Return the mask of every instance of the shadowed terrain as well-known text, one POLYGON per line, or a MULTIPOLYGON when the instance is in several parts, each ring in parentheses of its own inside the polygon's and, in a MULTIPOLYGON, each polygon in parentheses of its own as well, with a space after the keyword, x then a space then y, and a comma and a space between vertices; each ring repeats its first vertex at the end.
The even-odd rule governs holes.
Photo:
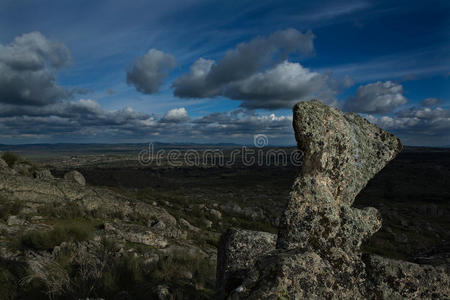
MULTIPOLYGON (((135 260, 124 255, 122 260, 113 260, 111 267, 116 269, 105 270, 105 281, 111 272, 126 272, 134 274, 126 285, 118 285, 120 278, 112 279, 110 288, 104 282, 92 292, 75 290, 62 295, 110 295, 124 289, 137 298, 149 292, 136 291, 136 286, 147 286, 151 292, 160 295, 166 291, 187 297, 213 297, 215 258, 220 234, 232 227, 276 233, 280 215, 288 200, 290 188, 298 172, 298 166, 245 166, 238 164, 228 167, 200 166, 195 167, 183 166, 175 167, 151 165, 143 167, 136 159, 141 146, 114 146, 114 154, 106 150, 107 146, 71 147, 65 151, 58 148, 57 153, 45 147, 29 149, 24 146, 9 149, 19 153, 36 169, 49 168, 55 177, 62 178, 69 171, 76 169, 84 175, 88 189, 105 189, 155 208, 147 219, 141 215, 109 213, 105 215, 80 211, 78 207, 68 206, 44 207, 33 213, 24 212, 22 202, 2 202, 2 233, 6 239, 19 229, 9 229, 17 223, 24 222, 33 232, 25 233, 8 245, 21 251, 35 251, 55 254, 55 246, 63 245, 65 255, 74 250, 70 244, 90 245, 90 240, 106 234, 103 244, 114 258, 121 250, 138 256, 135 260), (168 214, 167 220, 175 219, 177 224, 164 220, 165 228, 155 226, 151 216, 156 214, 163 215, 168 214), (163 241, 152 238, 147 243, 146 227, 166 237, 163 241), (179 254, 186 246, 197 250, 187 259, 179 254), (147 271, 152 270, 150 276, 136 267, 147 260, 147 271), (117 241, 118 235, 127 235, 128 240, 117 241), (174 270, 182 268, 186 272, 178 276, 174 270), (200 261, 208 257, 209 269, 200 261), (163 252, 166 240, 171 252, 163 252), (125 263, 137 268, 131 269, 123 267, 125 263), (172 253, 166 259, 164 253, 172 253)), ((383 219, 383 228, 363 244, 363 251, 392 258, 435 265, 449 265, 450 215, 450 192, 448 188, 450 175, 450 149, 405 147, 399 155, 373 178, 355 200, 354 207, 374 206, 379 210, 383 219)), ((24 268, 3 257, 8 276, 21 279, 27 276, 24 268)), ((30 287, 23 296, 38 293, 30 287)), ((35 279, 36 290, 44 289, 35 279)), ((183 150, 193 146, 171 146, 183 150)), ((100 193, 105 195, 101 201, 110 199, 108 194, 100 193)), ((222 146, 228 154, 229 146, 222 146)), ((59 259, 64 261, 64 256, 58 255, 59 259)), ((99 247, 94 241, 94 250, 99 247)), ((289 151, 293 148, 280 148, 289 151)), ((29 171, 18 170, 24 174, 29 171)), ((75 280, 82 280, 74 275, 75 280)))

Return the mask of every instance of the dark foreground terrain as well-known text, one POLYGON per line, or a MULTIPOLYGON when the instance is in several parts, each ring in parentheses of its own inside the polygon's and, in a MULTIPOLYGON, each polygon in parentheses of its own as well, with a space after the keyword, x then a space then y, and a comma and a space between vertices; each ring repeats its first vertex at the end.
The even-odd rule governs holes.
MULTIPOLYGON (((212 226, 219 231, 231 226, 275 232, 278 218, 287 201, 290 188, 297 173, 297 166, 280 166, 246 167, 242 166, 201 168, 197 167, 156 168, 152 167, 122 167, 101 164, 101 167, 91 166, 77 168, 91 185, 106 186, 141 199, 151 199, 175 213, 183 215, 189 220, 189 205, 197 204, 219 208, 224 217, 220 221, 212 226)), ((450 149, 407 147, 392 162, 371 180, 365 189, 358 196, 354 206, 359 207, 373 206, 381 212, 384 222, 382 229, 366 244, 365 250, 390 257, 420 262, 445 262, 450 256, 450 149)), ((62 174, 61 170, 55 169, 53 173, 62 174)), ((196 223, 202 220, 191 220, 196 223)))
MULTIPOLYGON (((159 297, 166 294, 179 298, 213 298, 214 291, 216 250, 221 232, 231 227, 276 232, 280 214, 285 205, 298 168, 294 166, 245 166, 238 164, 226 167, 217 167, 209 165, 195 166, 142 165, 136 160, 139 147, 127 145, 108 151, 106 146, 75 148, 18 147, 10 149, 30 160, 28 169, 20 169, 15 173, 26 176, 42 168, 50 169, 54 177, 61 178, 68 172, 75 169, 84 175, 88 186, 79 194, 97 193, 105 203, 111 199, 102 197, 108 190, 127 199, 135 199, 143 208, 152 207, 165 216, 137 214, 145 209, 136 209, 132 202, 132 213, 121 213, 120 207, 100 212, 80 196, 75 195, 73 199, 81 199, 82 205, 52 204, 44 206, 38 198, 32 209, 17 190, 2 196, 1 221, 2 246, 0 298, 63 298, 100 297, 124 299, 159 297), (101 268, 96 269, 99 274, 84 276, 83 271, 89 270, 73 252, 79 251, 79 247, 102 249, 101 268), (32 274, 24 264, 39 256, 41 268, 34 268, 32 274), (60 282, 49 283, 48 277, 62 273, 60 282), (152 237, 137 234, 149 229, 152 237), (156 234, 164 236, 164 242, 155 238, 156 234), (48 275, 39 277, 36 269, 48 275), (45 256, 49 264, 41 263, 45 256)), ((373 206, 379 210, 383 218, 383 227, 363 247, 366 252, 409 261, 437 265, 450 264, 450 149, 406 148, 388 166, 375 176, 358 196, 354 206, 360 207, 373 206)), ((115 195, 111 202, 118 201, 115 195)))

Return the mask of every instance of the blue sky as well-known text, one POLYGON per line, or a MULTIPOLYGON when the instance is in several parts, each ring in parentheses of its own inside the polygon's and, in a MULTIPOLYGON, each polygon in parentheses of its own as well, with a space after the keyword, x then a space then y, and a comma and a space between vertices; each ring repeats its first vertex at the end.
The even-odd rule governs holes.
POLYGON ((179 142, 224 142, 251 143, 253 134, 267 134, 272 144, 294 144, 290 117, 292 104, 314 97, 344 110, 357 112, 382 127, 397 134, 406 145, 450 146, 450 93, 449 86, 450 58, 449 1, 174 1, 18 1, 2 0, 0 4, 0 83, 0 139, 0 143, 82 142, 145 142, 151 140, 179 142), (194 67, 199 72, 206 72, 202 78, 196 78, 190 70, 194 67), (33 58, 43 63, 37 67, 29 64, 33 58))

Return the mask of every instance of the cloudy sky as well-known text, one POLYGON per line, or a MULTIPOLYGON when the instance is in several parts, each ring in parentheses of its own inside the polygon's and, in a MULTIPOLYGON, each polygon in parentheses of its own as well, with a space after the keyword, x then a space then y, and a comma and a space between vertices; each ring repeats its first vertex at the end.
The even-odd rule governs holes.
POLYGON ((399 136, 406 145, 450 146, 450 1, 265 1, 174 0, 156 1, 65 1, 1 0, 0 5, 0 143, 93 142, 146 142, 150 141, 211 143, 228 142, 251 144, 255 134, 266 134, 271 144, 285 145, 294 144, 291 109, 296 102, 315 98, 346 111, 356 112, 399 136))

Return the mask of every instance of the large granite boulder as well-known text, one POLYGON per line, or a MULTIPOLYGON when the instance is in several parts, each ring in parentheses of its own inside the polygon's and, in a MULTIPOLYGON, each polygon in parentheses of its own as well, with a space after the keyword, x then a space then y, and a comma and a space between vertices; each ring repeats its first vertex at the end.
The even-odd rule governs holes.
POLYGON ((354 208, 350 208, 356 196, 372 177, 402 150, 400 140, 393 135, 384 131, 356 114, 350 113, 345 114, 318 101, 313 101, 307 102, 301 102, 294 107, 294 116, 293 123, 298 147, 303 153, 303 163, 300 173, 293 186, 289 203, 281 218, 277 246, 282 249, 305 248, 314 248, 328 251, 331 246, 341 248, 345 251, 352 251, 360 246, 362 240, 380 229, 381 221, 376 210, 372 208, 362 210, 354 208))
MULTIPOLYGON (((293 124, 298 147, 303 153, 303 163, 298 177, 293 185, 287 207, 281 216, 276 248, 269 251, 270 243, 262 255, 249 244, 251 255, 247 254, 242 255, 253 258, 248 262, 251 266, 242 265, 239 276, 234 276, 233 285, 228 286, 225 295, 218 293, 219 298, 244 299, 361 299, 383 299, 417 297, 449 297, 448 289, 442 286, 449 283, 449 274, 429 266, 423 267, 419 265, 403 268, 401 262, 395 263, 398 273, 392 270, 386 271, 384 265, 391 266, 390 262, 374 259, 370 260, 370 268, 364 263, 360 250, 361 243, 381 228, 381 217, 375 208, 359 209, 352 207, 355 197, 364 187, 370 179, 401 151, 402 146, 398 138, 370 123, 359 115, 351 113, 343 113, 316 100, 301 102, 294 107, 293 124), (379 293, 389 282, 397 278, 401 277, 402 288, 392 284, 388 293, 379 293), (407 291, 403 286, 417 286, 422 284, 429 288, 416 288, 417 292, 407 291), (399 270, 407 270, 408 274, 404 274, 399 270), (440 282, 434 279, 440 276, 440 282), (421 272, 429 274, 425 276, 421 272)), ((232 241, 232 237, 224 235, 218 257, 222 257, 229 247, 240 242, 232 241)), ((221 266, 217 279, 226 274, 227 267, 221 266)), ((234 239, 240 235, 235 233, 234 239)))

